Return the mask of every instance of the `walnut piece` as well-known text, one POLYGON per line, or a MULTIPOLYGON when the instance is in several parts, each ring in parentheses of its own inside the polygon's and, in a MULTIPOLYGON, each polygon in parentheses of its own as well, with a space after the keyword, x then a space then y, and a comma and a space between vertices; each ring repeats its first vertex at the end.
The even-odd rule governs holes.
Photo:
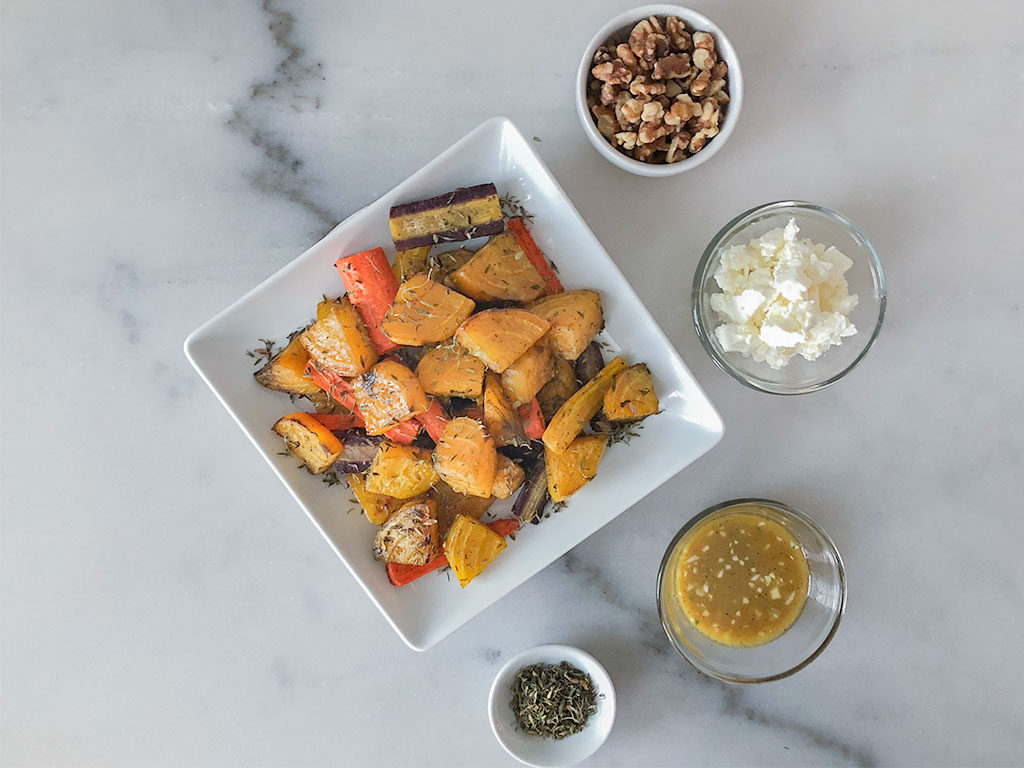
POLYGON ((699 69, 703 71, 710 71, 716 62, 716 57, 714 53, 703 48, 696 48, 693 53, 693 64, 699 69))
POLYGON ((639 72, 640 63, 628 44, 623 43, 618 45, 615 50, 618 57, 627 68, 629 68, 634 76, 639 72))
POLYGON ((637 133, 638 141, 639 144, 650 144, 671 131, 670 127, 665 125, 661 121, 655 122, 646 122, 642 124, 637 133))
POLYGON ((659 102, 654 101, 644 104, 641 115, 641 121, 645 123, 661 121, 665 115, 664 107, 659 102))
POLYGON ((690 73, 691 69, 691 60, 689 55, 685 53, 678 53, 663 57, 655 62, 653 69, 653 77, 657 80, 661 80, 684 77, 690 73))
POLYGON ((591 110, 596 119, 596 124, 599 132, 607 139, 613 139, 618 127, 614 110, 608 106, 594 106, 591 110))
POLYGON ((620 85, 628 85, 633 78, 633 75, 625 64, 619 58, 611 61, 594 66, 591 71, 593 76, 597 79, 609 83, 620 85))
POLYGON ((638 23, 631 32, 629 40, 629 46, 639 59, 651 62, 658 58, 667 54, 669 49, 669 39, 661 30, 660 25, 655 18, 654 23, 648 18, 638 23))
POLYGON ((665 93, 665 87, 664 83, 658 82, 652 82, 646 75, 638 75, 629 85, 629 89, 634 95, 653 96, 665 93))
POLYGON ((602 105, 609 105, 615 102, 617 95, 621 90, 620 86, 607 82, 602 85, 600 93, 600 100, 602 105))
POLYGON ((636 132, 618 132, 614 137, 619 145, 628 150, 632 150, 636 145, 638 136, 636 132))
POLYGON ((693 32, 693 44, 695 49, 704 49, 713 53, 715 50, 714 38, 709 33, 701 31, 693 32))
POLYGON ((622 117, 626 119, 630 125, 641 121, 643 108, 649 102, 645 96, 644 98, 630 98, 625 101, 621 109, 622 117))
POLYGON ((706 92, 710 83, 710 72, 706 71, 703 71, 692 80, 689 87, 690 93, 694 96, 700 98, 705 95, 706 92))

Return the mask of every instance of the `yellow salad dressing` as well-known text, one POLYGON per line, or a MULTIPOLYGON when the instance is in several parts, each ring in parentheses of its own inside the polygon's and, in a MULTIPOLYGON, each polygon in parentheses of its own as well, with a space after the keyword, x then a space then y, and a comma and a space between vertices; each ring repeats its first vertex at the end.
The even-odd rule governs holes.
POLYGON ((808 591, 808 565, 802 548, 783 526, 761 515, 757 506, 745 505, 721 517, 703 522, 688 534, 683 550, 676 563, 674 578, 684 614, 697 629, 714 641, 731 646, 752 646, 766 643, 780 636, 795 622, 805 603, 808 591))

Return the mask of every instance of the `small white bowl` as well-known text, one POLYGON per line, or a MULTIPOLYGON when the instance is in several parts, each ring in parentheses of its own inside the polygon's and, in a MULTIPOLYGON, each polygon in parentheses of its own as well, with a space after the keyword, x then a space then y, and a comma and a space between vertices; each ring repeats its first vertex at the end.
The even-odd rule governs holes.
POLYGON ((739 60, 729 39, 715 23, 700 13, 682 6, 666 4, 652 4, 631 9, 616 16, 601 28, 584 51, 578 70, 576 88, 576 104, 578 116, 585 132, 593 146, 610 162, 620 168, 636 175, 661 178, 678 175, 694 168, 708 160, 721 149, 733 131, 740 113, 743 99, 743 79, 739 60), (700 151, 678 163, 664 164, 645 163, 622 154, 599 133, 587 103, 587 87, 594 54, 599 47, 613 37, 627 37, 630 30, 640 21, 651 16, 676 16, 684 21, 690 28, 708 32, 714 37, 717 55, 729 65, 728 88, 730 100, 725 110, 725 117, 719 133, 700 151))
POLYGON ((592 655, 572 646, 549 644, 535 647, 522 652, 508 661, 497 674, 490 689, 488 708, 490 722, 495 736, 505 751, 524 764, 540 768, 562 768, 576 764, 594 754, 606 740, 612 728, 615 716, 615 694, 613 684, 606 670, 592 655), (590 717, 583 731, 560 740, 537 737, 519 730, 510 703, 513 679, 521 668, 538 663, 557 664, 566 661, 589 675, 597 687, 597 712, 590 717))

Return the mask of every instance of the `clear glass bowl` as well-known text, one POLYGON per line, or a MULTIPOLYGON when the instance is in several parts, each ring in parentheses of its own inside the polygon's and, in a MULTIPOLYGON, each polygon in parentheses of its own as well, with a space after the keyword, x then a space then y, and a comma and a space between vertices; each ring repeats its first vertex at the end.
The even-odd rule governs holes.
POLYGON ((738 216, 721 229, 706 248, 698 265, 693 283, 692 306, 697 333, 704 348, 718 366, 735 379, 752 388, 769 393, 787 395, 808 393, 821 389, 837 381, 851 371, 867 353, 881 329, 886 303, 886 287, 881 265, 875 251, 864 235, 844 216, 827 208, 806 202, 780 201, 757 207, 738 216), (771 229, 784 227, 792 217, 800 230, 799 237, 836 247, 854 262, 846 276, 850 293, 859 295, 859 303, 849 315, 858 332, 842 340, 842 344, 829 349, 813 362, 796 355, 781 370, 774 370, 766 363, 757 362, 738 353, 723 351, 713 331, 722 322, 710 304, 710 295, 721 290, 713 278, 724 249, 756 239, 771 229))
POLYGON ((676 650, 701 672, 724 681, 734 683, 757 683, 781 679, 799 671, 820 655, 837 631, 846 603, 846 578, 841 558, 835 544, 824 530, 808 516, 784 504, 766 499, 749 498, 727 501, 709 508, 692 519, 676 534, 666 551, 659 570, 657 596, 659 612, 664 629, 676 650), (796 622, 778 638, 762 645, 743 647, 728 646, 715 642, 699 631, 684 614, 676 587, 674 574, 689 533, 706 520, 722 517, 742 505, 756 505, 763 516, 785 527, 803 549, 809 568, 808 598, 796 622))

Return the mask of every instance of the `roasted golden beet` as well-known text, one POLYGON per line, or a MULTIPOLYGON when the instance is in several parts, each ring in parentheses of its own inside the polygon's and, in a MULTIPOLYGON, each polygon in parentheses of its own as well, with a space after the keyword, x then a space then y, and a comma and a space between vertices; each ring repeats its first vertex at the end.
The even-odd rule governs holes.
POLYGON ((388 517, 402 505, 401 501, 389 496, 373 493, 367 490, 365 476, 361 474, 349 474, 346 479, 356 499, 362 508, 368 521, 376 525, 380 525, 387 521, 388 517))
POLYGON ((563 357, 569 360, 576 360, 603 327, 604 322, 600 294, 592 290, 576 290, 543 297, 530 304, 528 309, 548 321, 551 327, 550 335, 556 351, 563 357))
POLYGON ((479 398, 482 394, 484 375, 487 369, 482 361, 458 345, 445 344, 426 351, 415 370, 422 387, 428 394, 445 397, 479 398))
POLYGON ((480 358, 492 370, 501 373, 540 339, 549 328, 548 322, 526 310, 513 308, 487 310, 477 313, 464 322, 456 333, 456 340, 470 352, 480 358))
POLYGON ((272 428, 274 432, 284 438, 287 449, 297 458, 303 462, 311 473, 319 474, 329 469, 342 452, 343 446, 337 437, 310 414, 297 411, 278 420, 272 428))
POLYGON ((614 379, 604 398, 603 409, 606 418, 612 421, 636 421, 658 412, 659 403, 650 372, 645 364, 637 364, 622 371, 614 379))
POLYGON ((491 495, 497 463, 497 455, 494 441, 479 421, 466 417, 458 417, 449 422, 437 442, 434 452, 434 465, 440 477, 455 491, 478 497, 486 497, 491 495))
POLYGON ((450 338, 476 307, 473 301, 431 279, 424 273, 409 279, 400 286, 395 300, 382 322, 382 332, 397 344, 415 346, 444 341, 450 338))
POLYGON ((311 395, 321 391, 305 374, 308 355, 298 336, 291 341, 266 364, 254 374, 258 383, 270 389, 300 395, 311 395))
POLYGON ((387 359, 376 364, 370 371, 354 380, 352 392, 359 410, 365 422, 367 435, 382 435, 396 425, 426 411, 429 406, 428 398, 415 374, 403 364, 395 360, 387 359))
POLYGON ((504 455, 499 454, 497 464, 494 483, 492 489, 492 496, 502 499, 507 499, 525 482, 525 472, 520 466, 504 455))
POLYGON ((501 383, 501 377, 490 371, 485 378, 483 402, 483 423, 496 446, 523 445, 529 442, 517 412, 506 395, 501 383))
POLYGON ((444 550, 452 569, 463 588, 481 573, 506 547, 505 538, 470 516, 459 515, 452 524, 444 543, 444 550))
POLYGON ((439 479, 432 463, 431 452, 427 449, 386 441, 381 444, 367 473, 365 486, 368 491, 401 499, 408 499, 427 492, 439 479))
POLYGON ((482 247, 460 268, 450 274, 449 279, 451 285, 464 294, 478 301, 507 300, 521 302, 527 302, 537 298, 545 292, 544 280, 525 254, 511 233, 504 232, 494 236, 482 247))
POLYGON ((502 386, 515 407, 531 401, 546 383, 555 375, 555 361, 557 357, 553 350, 547 334, 527 350, 501 374, 502 386))
POLYGON ((430 246, 426 246, 397 252, 392 266, 393 272, 400 283, 405 281, 418 274, 426 272, 428 268, 428 259, 431 250, 430 246))
POLYGON ((557 453, 546 447, 545 453, 548 493, 555 503, 563 501, 576 492, 596 476, 599 463, 608 442, 608 435, 594 435, 577 436, 562 453, 557 453))
POLYGON ((495 501, 494 496, 484 497, 472 496, 455 491, 443 481, 439 481, 429 492, 429 496, 437 502, 437 515, 440 535, 444 536, 454 519, 460 514, 468 516, 479 520, 495 501))
POLYGON ((378 355, 368 336, 356 310, 347 299, 342 298, 325 305, 324 317, 313 324, 298 337, 313 363, 320 369, 334 372, 342 376, 351 377, 363 374, 377 361, 378 355))
POLYGON ((605 394, 610 387, 615 376, 626 367, 625 362, 621 357, 616 357, 603 368, 595 378, 583 385, 558 411, 550 421, 544 433, 543 440, 546 447, 555 453, 563 452, 602 407, 605 394))

